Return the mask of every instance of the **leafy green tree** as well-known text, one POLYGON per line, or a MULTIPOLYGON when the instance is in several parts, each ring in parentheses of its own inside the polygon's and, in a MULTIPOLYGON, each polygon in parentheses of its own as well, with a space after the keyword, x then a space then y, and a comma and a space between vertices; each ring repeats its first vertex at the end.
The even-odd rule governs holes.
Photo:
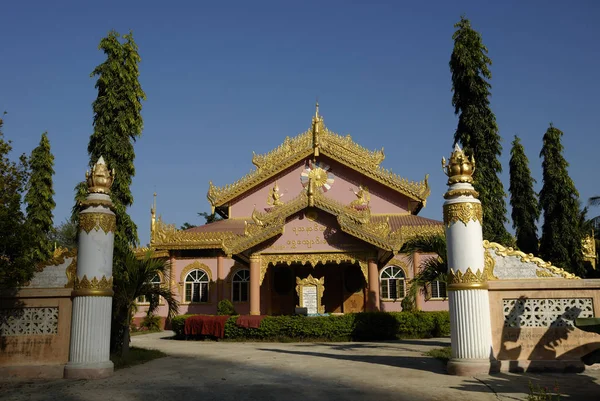
POLYGON ((510 165, 510 184, 509 191, 511 196, 510 201, 512 208, 511 216, 516 233, 516 245, 523 252, 537 255, 538 248, 537 221, 540 215, 539 203, 535 192, 532 185, 536 182, 532 177, 529 166, 529 162, 519 137, 515 135, 514 141, 512 143, 510 165))
POLYGON ((22 210, 22 196, 27 184, 28 174, 28 164, 26 155, 21 155, 18 162, 13 161, 9 158, 12 148, 10 140, 5 140, 2 130, 3 121, 0 117, 0 288, 13 288, 23 284, 32 278, 35 266, 28 257, 33 244, 31 233, 22 210))
POLYGON ((51 256, 53 248, 52 244, 49 240, 49 235, 53 228, 53 211, 55 207, 53 186, 54 162, 54 157, 51 152, 50 143, 46 132, 43 132, 39 145, 33 150, 29 159, 30 174, 25 197, 27 217, 27 221, 35 238, 36 245, 32 248, 30 257, 32 261, 39 262, 46 260, 51 256))
POLYGON ((492 61, 487 54, 489 49, 483 44, 481 35, 471 27, 470 21, 463 16, 455 26, 457 29, 453 35, 454 47, 449 64, 452 75, 452 88, 453 92, 452 103, 458 116, 458 124, 453 141, 460 143, 468 155, 473 155, 477 164, 474 172, 475 188, 479 193, 483 209, 483 237, 488 240, 503 243, 511 242, 511 237, 504 225, 507 221, 506 215, 505 192, 499 176, 503 169, 498 158, 502 153, 501 138, 499 134, 495 116, 491 109, 489 100, 491 86, 489 82, 491 75, 489 67, 492 61))
POLYGON ((566 270, 578 275, 584 275, 582 248, 583 231, 582 222, 585 218, 580 209, 579 194, 567 171, 568 163, 563 156, 563 146, 561 140, 564 133, 550 124, 543 138, 543 146, 539 156, 544 159, 542 163, 543 173, 543 186, 539 196, 544 219, 539 251, 541 257, 566 270))
POLYGON ((57 226, 50 232, 49 237, 49 242, 53 248, 62 247, 70 249, 77 248, 77 234, 78 228, 77 223, 67 218, 64 222, 57 226))
MULTIPOLYGON (((146 97, 139 81, 139 69, 138 65, 141 60, 131 32, 121 37, 116 31, 112 31, 100 41, 99 48, 106 54, 106 60, 95 68, 90 76, 97 77, 96 87, 98 94, 93 104, 94 118, 94 132, 91 136, 88 146, 91 168, 102 155, 110 169, 114 170, 115 177, 111 190, 111 198, 114 204, 117 218, 117 230, 115 234, 115 248, 117 254, 125 254, 130 246, 136 246, 138 242, 137 227, 127 213, 127 208, 134 203, 130 188, 135 171, 134 162, 135 156, 133 144, 142 135, 143 121, 141 113, 142 102, 146 97)), ((73 211, 73 218, 78 219, 79 204, 85 197, 86 192, 85 183, 80 183, 76 188, 76 205, 73 211)))
POLYGON ((178 313, 178 303, 174 293, 168 288, 170 266, 168 261, 164 259, 152 258, 152 253, 148 252, 143 259, 137 259, 134 253, 130 251, 125 255, 122 274, 115 278, 114 285, 115 294, 112 302, 117 306, 114 310, 119 313, 112 320, 117 323, 112 325, 112 336, 116 337, 111 342, 118 345, 120 349, 113 349, 122 354, 127 354, 129 347, 129 329, 134 313, 137 299, 143 295, 149 302, 147 315, 152 315, 158 307, 161 298, 168 304, 168 314, 171 319, 178 313), (156 286, 151 283, 153 278, 158 275, 166 285, 156 286))

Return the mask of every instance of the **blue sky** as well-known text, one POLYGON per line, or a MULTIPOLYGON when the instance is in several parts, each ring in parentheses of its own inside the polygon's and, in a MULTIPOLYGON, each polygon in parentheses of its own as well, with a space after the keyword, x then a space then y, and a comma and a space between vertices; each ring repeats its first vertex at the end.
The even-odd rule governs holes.
POLYGON ((142 245, 149 241, 149 211, 154 190, 158 193, 158 211, 168 223, 202 222, 196 213, 210 210, 206 195, 209 179, 219 186, 235 181, 251 169, 251 152, 263 153, 279 145, 286 136, 293 136, 309 128, 317 96, 328 128, 342 135, 351 134, 355 141, 370 149, 385 147, 386 159, 382 165, 409 179, 420 180, 429 172, 432 192, 422 216, 440 219, 445 179, 440 167, 440 157, 450 155, 457 120, 451 105, 451 83, 448 63, 452 49, 453 26, 464 12, 482 36, 492 59, 492 104, 503 139, 503 181, 508 192, 508 165, 510 144, 515 134, 521 135, 539 191, 542 185, 540 152, 543 134, 551 121, 564 132, 565 156, 570 164, 569 172, 583 200, 600 193, 596 170, 600 136, 595 118, 600 110, 600 25, 600 3, 593 1, 439 1, 417 2, 385 1, 265 1, 213 2, 64 2, 13 1, 2 5, 0 83, 0 110, 6 110, 4 134, 13 141, 15 153, 29 152, 36 146, 43 131, 48 131, 55 159, 55 223, 68 217, 73 201, 73 188, 83 177, 88 164, 87 143, 93 129, 91 104, 97 95, 90 73, 104 58, 96 46, 111 28, 123 33, 132 29, 142 57, 140 81, 148 99, 143 105, 144 133, 135 146, 137 171, 132 187, 135 203, 129 212, 137 224, 142 245))

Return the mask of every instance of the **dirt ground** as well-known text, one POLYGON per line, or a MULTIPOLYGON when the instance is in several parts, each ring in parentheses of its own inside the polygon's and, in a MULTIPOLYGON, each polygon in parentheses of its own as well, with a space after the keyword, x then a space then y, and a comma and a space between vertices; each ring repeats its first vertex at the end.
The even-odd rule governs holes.
POLYGON ((442 362, 422 354, 428 350, 449 345, 449 339, 411 340, 377 343, 247 343, 178 341, 169 339, 170 333, 154 333, 132 337, 132 344, 137 347, 159 349, 170 356, 141 365, 119 370, 110 378, 92 381, 76 380, 30 381, 0 380, 0 399, 20 401, 31 400, 87 400, 265 400, 379 400, 522 400, 526 398, 529 381, 551 389, 557 381, 564 400, 600 400, 600 370, 590 370, 583 374, 555 374, 533 375, 502 374, 477 377, 459 377, 447 375, 442 362))

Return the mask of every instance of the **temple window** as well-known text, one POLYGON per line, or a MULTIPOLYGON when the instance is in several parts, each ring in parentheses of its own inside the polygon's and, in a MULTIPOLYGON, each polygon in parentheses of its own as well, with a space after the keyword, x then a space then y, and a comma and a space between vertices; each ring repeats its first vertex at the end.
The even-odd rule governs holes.
POLYGON ((405 294, 405 281, 406 277, 404 271, 400 267, 394 266, 388 266, 381 271, 380 278, 381 289, 380 293, 383 300, 395 300, 404 298, 405 294))
POLYGON ((427 283, 426 290, 427 299, 443 299, 447 298, 447 289, 445 281, 436 280, 429 283, 427 283))
MULTIPOLYGON (((161 283, 161 281, 160 276, 157 274, 147 283, 154 287, 159 287, 161 283)), ((144 295, 137 297, 137 303, 144 304, 149 304, 150 302, 150 298, 144 295)))
POLYGON ((185 302, 190 302, 194 303, 203 302, 208 302, 209 286, 209 278, 206 272, 200 269, 196 269, 189 272, 185 279, 185 302))
POLYGON ((232 302, 248 302, 249 296, 249 288, 250 274, 249 269, 240 269, 234 274, 232 282, 232 302))

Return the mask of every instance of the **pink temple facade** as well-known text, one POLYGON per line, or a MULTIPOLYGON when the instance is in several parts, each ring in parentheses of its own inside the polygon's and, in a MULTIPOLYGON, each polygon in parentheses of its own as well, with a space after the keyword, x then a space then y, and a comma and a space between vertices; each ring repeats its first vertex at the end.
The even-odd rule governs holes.
MULTIPOLYGON (((428 181, 411 182, 381 167, 384 151, 370 151, 353 142, 351 138, 339 136, 326 128, 317 108, 310 130, 292 138, 286 138, 283 144, 268 154, 253 156, 255 170, 235 183, 224 187, 209 186, 208 199, 213 209, 223 220, 181 231, 157 218, 153 207, 152 214, 151 248, 156 257, 169 258, 170 277, 156 277, 155 285, 168 285, 177 295, 180 305, 179 313, 216 314, 218 301, 231 300, 238 314, 294 314, 300 302, 295 283, 310 276, 325 281, 322 302, 324 313, 349 313, 365 311, 400 311, 403 298, 407 295, 413 278, 426 259, 438 256, 421 254, 407 255, 401 253, 404 241, 419 235, 435 235, 443 233, 443 223, 418 216, 429 194, 428 181)), ((417 291, 416 305, 419 310, 448 310, 445 283, 435 281, 417 291)), ((146 314, 147 303, 140 298, 135 319, 138 324, 146 314)), ((167 318, 167 305, 160 305, 157 314, 167 318)))

